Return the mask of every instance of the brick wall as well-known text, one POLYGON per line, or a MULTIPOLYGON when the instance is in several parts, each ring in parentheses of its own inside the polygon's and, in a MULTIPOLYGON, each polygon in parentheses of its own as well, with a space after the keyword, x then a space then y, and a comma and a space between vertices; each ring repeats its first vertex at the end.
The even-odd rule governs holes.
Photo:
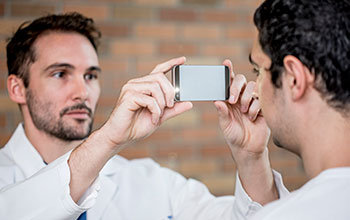
MULTIPOLYGON (((115 103, 122 85, 129 79, 147 74, 156 64, 176 56, 185 55, 189 64, 220 64, 226 58, 233 60, 235 72, 245 74, 250 81, 255 79, 247 59, 252 43, 254 28, 252 21, 252 14, 261 1, 255 0, 102 0, 73 0, 69 1, 63 0, 50 1, 38 0, 25 1, 13 0, 1 0, 0 5, 0 137, 0 146, 4 145, 21 119, 17 105, 9 100, 6 89, 6 79, 7 75, 5 51, 5 40, 23 21, 28 20, 50 13, 78 11, 95 19, 103 34, 103 39, 100 51, 100 62, 103 72, 101 79, 102 93, 97 111, 95 122, 95 127, 100 126, 110 113, 115 103)), ((233 194, 235 171, 235 167, 218 125, 216 111, 212 103, 195 103, 193 110, 167 122, 157 131, 144 141, 124 150, 121 154, 128 158, 151 157, 163 165, 179 171, 187 177, 195 178, 204 182, 215 195, 233 194)), ((306 180, 300 160, 295 156, 270 144, 270 155, 273 167, 284 175, 285 183, 289 189, 294 189, 303 184, 306 180)))

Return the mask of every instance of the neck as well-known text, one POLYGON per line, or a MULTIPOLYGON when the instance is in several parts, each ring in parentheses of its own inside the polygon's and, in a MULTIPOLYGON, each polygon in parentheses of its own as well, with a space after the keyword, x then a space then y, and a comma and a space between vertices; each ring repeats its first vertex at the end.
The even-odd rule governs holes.
POLYGON ((32 121, 30 117, 26 121, 26 117, 24 117, 24 130, 26 135, 28 139, 41 156, 46 163, 50 163, 66 153, 73 149, 83 141, 68 141, 62 140, 47 133, 41 130, 38 130, 32 121))
POLYGON ((345 118, 339 113, 328 107, 326 108, 320 108, 324 111, 318 111, 318 114, 311 114, 315 111, 308 111, 311 112, 307 117, 311 120, 305 120, 304 128, 300 128, 300 131, 305 133, 300 137, 305 137, 301 140, 300 151, 301 157, 303 158, 305 170, 310 178, 317 176, 321 172, 327 169, 333 168, 350 166, 350 118, 345 118))

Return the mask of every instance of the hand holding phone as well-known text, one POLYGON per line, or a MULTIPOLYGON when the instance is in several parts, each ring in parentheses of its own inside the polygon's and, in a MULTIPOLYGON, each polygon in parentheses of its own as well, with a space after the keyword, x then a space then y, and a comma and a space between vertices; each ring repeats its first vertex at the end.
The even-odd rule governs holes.
POLYGON ((173 67, 172 74, 172 82, 175 89, 175 101, 210 101, 227 100, 229 97, 230 77, 229 68, 224 65, 178 65, 173 67))

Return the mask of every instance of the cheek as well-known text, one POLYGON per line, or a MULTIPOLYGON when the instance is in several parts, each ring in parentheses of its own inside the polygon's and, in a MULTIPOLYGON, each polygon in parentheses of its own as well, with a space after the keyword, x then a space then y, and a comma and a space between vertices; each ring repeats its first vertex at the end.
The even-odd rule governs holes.
POLYGON ((95 106, 96 106, 98 100, 100 96, 101 90, 99 84, 92 86, 90 92, 91 102, 92 102, 91 104, 95 106))

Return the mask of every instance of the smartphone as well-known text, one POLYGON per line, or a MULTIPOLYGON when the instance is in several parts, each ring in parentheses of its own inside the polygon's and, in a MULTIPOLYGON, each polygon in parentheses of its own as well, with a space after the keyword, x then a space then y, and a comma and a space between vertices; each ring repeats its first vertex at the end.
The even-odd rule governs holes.
POLYGON ((229 97, 230 75, 228 66, 223 65, 178 65, 172 68, 172 82, 175 89, 175 101, 206 101, 227 100, 229 97))

